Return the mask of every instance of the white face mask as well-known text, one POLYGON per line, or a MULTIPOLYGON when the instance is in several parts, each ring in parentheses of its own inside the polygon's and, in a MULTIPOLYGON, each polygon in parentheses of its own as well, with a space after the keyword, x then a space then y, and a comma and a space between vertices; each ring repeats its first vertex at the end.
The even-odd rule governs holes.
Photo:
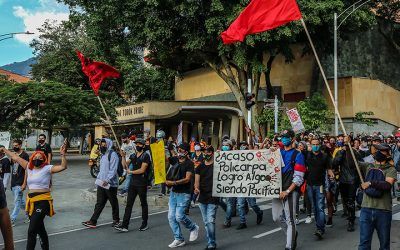
POLYGON ((366 142, 362 142, 361 145, 364 149, 365 148, 368 146, 368 143, 366 142))

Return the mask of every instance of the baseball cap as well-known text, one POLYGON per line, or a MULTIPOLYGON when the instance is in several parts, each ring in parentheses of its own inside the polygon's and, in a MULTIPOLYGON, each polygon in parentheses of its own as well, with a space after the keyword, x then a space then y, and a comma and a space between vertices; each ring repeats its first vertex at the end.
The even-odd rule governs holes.
POLYGON ((182 143, 178 146, 178 149, 181 149, 187 152, 189 152, 190 148, 190 145, 188 143, 184 142, 182 143))
POLYGON ((142 138, 137 138, 135 141, 136 145, 138 143, 144 145, 145 145, 145 140, 142 138))
POLYGON ((227 146, 232 146, 232 141, 228 139, 225 139, 222 143, 222 145, 227 146))

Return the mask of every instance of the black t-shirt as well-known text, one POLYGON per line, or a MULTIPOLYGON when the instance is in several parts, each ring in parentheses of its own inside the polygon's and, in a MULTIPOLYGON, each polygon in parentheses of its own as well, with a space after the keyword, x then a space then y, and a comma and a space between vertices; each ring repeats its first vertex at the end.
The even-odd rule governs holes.
POLYGON ((9 159, 5 157, 4 158, 0 160, 0 167, 2 171, 1 175, 2 179, 4 177, 4 173, 10 173, 11 171, 11 163, 9 159))
POLYGON ((217 202, 217 198, 213 197, 212 198, 213 177, 213 169, 214 165, 206 165, 205 163, 201 163, 195 170, 195 174, 200 176, 200 182, 199 187, 200 193, 199 198, 199 202, 205 204, 216 204, 217 202))
MULTIPOLYGON (((188 159, 187 159, 183 162, 179 162, 179 175, 178 180, 184 179, 186 177, 186 173, 188 172, 192 173, 193 176, 194 174, 194 165, 192 161, 188 159)), ((176 193, 184 193, 191 194, 192 190, 192 184, 190 180, 189 182, 185 184, 175 185, 177 186, 172 186, 172 191, 176 193)))
MULTIPOLYGON (((12 187, 18 186, 22 186, 23 182, 24 182, 25 170, 22 166, 17 163, 13 163, 12 169, 11 186, 12 187)), ((24 160, 29 161, 29 156, 24 150, 19 156, 24 159, 24 160)))
POLYGON ((3 209, 7 207, 7 204, 5 190, 3 184, 2 180, 1 182, 0 180, 0 209, 3 209))
POLYGON ((47 158, 49 153, 52 154, 52 150, 49 144, 47 143, 46 143, 43 145, 39 144, 38 146, 37 144, 36 151, 41 151, 45 153, 45 154, 47 158))
POLYGON ((311 152, 309 152, 307 156, 306 166, 308 171, 307 178, 307 184, 311 186, 319 186, 324 185, 325 182, 326 170, 331 168, 331 161, 330 157, 326 154, 321 152, 317 155, 311 152))
POLYGON ((143 152, 138 158, 136 154, 132 154, 130 157, 130 158, 132 165, 132 171, 140 169, 142 165, 142 163, 147 163, 148 165, 146 172, 146 173, 142 174, 132 174, 132 179, 130 185, 143 187, 141 186, 147 186, 147 172, 149 171, 147 171, 150 166, 151 162, 150 161, 150 155, 145 152, 143 152))

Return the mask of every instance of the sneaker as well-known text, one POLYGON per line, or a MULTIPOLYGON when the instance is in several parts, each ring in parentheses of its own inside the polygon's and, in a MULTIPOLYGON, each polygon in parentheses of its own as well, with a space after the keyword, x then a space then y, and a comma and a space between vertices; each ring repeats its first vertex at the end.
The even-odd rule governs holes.
POLYGON ((190 233, 190 237, 189 240, 190 242, 195 241, 198 237, 199 231, 199 227, 200 226, 196 225, 194 231, 193 229, 190 233))
POLYGON ((312 223, 312 219, 311 216, 307 216, 305 222, 305 224, 309 224, 312 223))
POLYGON ((118 220, 114 220, 111 225, 111 227, 121 226, 120 225, 120 221, 118 220))
POLYGON ((97 227, 96 224, 90 221, 85 221, 87 222, 82 222, 82 225, 88 228, 95 229, 97 227))
POLYGON ((25 225, 26 224, 30 223, 30 219, 29 216, 27 216, 24 221, 25 225))
POLYGON ((349 222, 348 225, 347 230, 348 232, 352 232, 355 231, 354 224, 354 222, 349 222))
POLYGON ((162 194, 162 193, 157 196, 160 198, 161 198, 165 196, 166 196, 166 194, 162 194))
POLYGON ((127 191, 123 190, 121 190, 118 194, 118 195, 123 197, 127 195, 127 191))
POLYGON ((11 226, 14 227, 15 227, 16 223, 15 225, 15 220, 11 220, 11 226))
POLYGON ((263 213, 262 210, 260 214, 257 214, 257 220, 256 221, 257 225, 260 225, 262 223, 263 219, 263 213))
POLYGON ((146 231, 148 228, 147 222, 142 222, 142 224, 139 229, 139 231, 146 231))
POLYGON ((298 218, 295 219, 295 224, 298 225, 300 224, 300 222, 298 218))
POLYGON ((240 223, 238 227, 235 229, 240 230, 248 228, 247 227, 246 223, 240 223))
POLYGON ((121 225, 117 225, 113 227, 115 228, 113 229, 115 229, 121 232, 128 232, 128 228, 120 226, 121 225))
POLYGON ((225 228, 230 228, 231 226, 231 222, 225 222, 223 226, 225 228))
POLYGON ((321 230, 316 230, 315 234, 314 232, 315 237, 316 235, 318 239, 321 240, 323 237, 323 232, 319 231, 321 230))
POLYGON ((333 224, 332 218, 328 218, 328 220, 326 224, 326 227, 330 228, 334 225, 333 224))
POLYGON ((167 246, 170 248, 175 248, 184 246, 186 244, 184 240, 175 240, 170 244, 167 246))
POLYGON ((191 208, 195 208, 195 204, 196 206, 195 202, 196 201, 191 201, 191 208))

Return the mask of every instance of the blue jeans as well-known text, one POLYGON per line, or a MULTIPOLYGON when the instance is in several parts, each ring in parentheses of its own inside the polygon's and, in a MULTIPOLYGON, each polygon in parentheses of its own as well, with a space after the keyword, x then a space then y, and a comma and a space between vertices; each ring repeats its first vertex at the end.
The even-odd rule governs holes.
POLYGON ((376 229, 380 244, 380 250, 386 250, 390 249, 390 236, 392 216, 392 212, 380 209, 362 208, 360 214, 360 219, 359 217, 360 225, 360 239, 359 250, 371 250, 371 243, 374 230, 376 229))
POLYGON ((197 225, 193 222, 191 220, 188 216, 186 216, 184 212, 187 206, 190 204, 191 196, 190 194, 182 193, 177 193, 170 191, 168 219, 170 226, 173 232, 175 240, 184 240, 180 226, 179 222, 180 223, 185 226, 188 230, 192 231, 196 229, 197 225))
POLYGON ((232 218, 233 214, 236 204, 236 202, 237 198, 233 197, 229 198, 226 198, 226 214, 225 223, 230 223, 232 218))
POLYGON ((199 206, 205 226, 207 239, 207 247, 216 247, 215 224, 216 216, 216 214, 218 206, 214 204, 206 204, 200 203, 199 206))
POLYGON ((325 231, 325 222, 326 224, 325 217, 325 211, 324 213, 325 206, 325 202, 324 187, 322 186, 307 186, 307 194, 313 205, 316 224, 317 229, 321 231, 323 234, 325 231))
POLYGON ((126 178, 125 184, 123 188, 121 189, 125 192, 128 192, 130 184, 132 178, 132 174, 128 174, 126 178))
POLYGON ((11 188, 14 196, 14 208, 12 213, 11 216, 10 215, 12 221, 15 221, 21 209, 25 210, 25 200, 23 197, 23 191, 21 190, 21 186, 15 186, 11 188))
POLYGON ((243 197, 239 198, 238 199, 239 213, 240 219, 240 223, 246 223, 246 214, 245 207, 246 199, 250 208, 251 207, 256 214, 259 215, 264 214, 256 203, 256 198, 241 198, 243 197))

